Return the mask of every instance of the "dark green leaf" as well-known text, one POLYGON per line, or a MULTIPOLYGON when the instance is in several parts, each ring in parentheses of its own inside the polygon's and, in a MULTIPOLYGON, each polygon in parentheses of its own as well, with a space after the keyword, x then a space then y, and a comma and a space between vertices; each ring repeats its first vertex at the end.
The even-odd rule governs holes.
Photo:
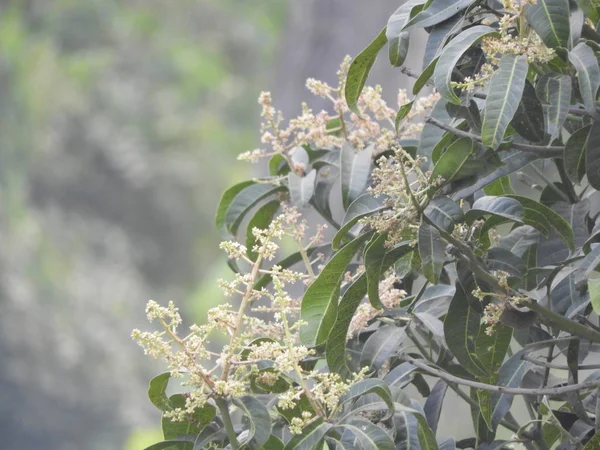
POLYGON ((425 312, 439 318, 440 317, 446 314, 450 302, 455 293, 455 287, 451 285, 442 285, 441 284, 427 287, 421 296, 414 308, 412 312, 416 313, 425 312))
POLYGON ((454 438, 445 438, 444 440, 439 442, 438 444, 439 450, 456 450, 456 444, 454 438))
POLYGON ((596 111, 596 98, 598 90, 600 86, 600 68, 596 57, 593 50, 583 42, 581 42, 569 52, 569 59, 577 71, 580 94, 587 111, 593 115, 596 111))
POLYGON ((351 203, 364 193, 367 185, 371 167, 372 156, 374 147, 372 145, 358 152, 347 142, 342 146, 340 168, 341 166, 341 180, 342 198, 344 209, 347 209, 351 203))
POLYGON ((485 195, 492 196, 500 196, 508 194, 516 194, 512 186, 511 180, 509 176, 506 176, 499 178, 483 188, 485 195))
POLYGON ((431 78, 434 73, 439 57, 436 57, 425 67, 419 76, 416 80, 412 91, 413 95, 418 95, 424 86, 425 86, 429 83, 431 78))
MULTIPOLYGON (((461 138, 456 141, 441 155, 436 164, 430 177, 430 180, 437 183, 437 180, 441 178, 445 184, 454 180, 463 165, 473 153, 474 143, 472 139, 468 138, 461 138)), ((442 185, 439 183, 438 187, 442 185)))
POLYGON ((486 259, 487 266, 489 270, 498 271, 503 271, 518 277, 525 273, 527 269, 522 259, 508 250, 498 247, 489 249, 486 259))
POLYGON ((396 405, 396 411, 402 411, 407 412, 411 414, 417 419, 418 425, 418 437, 420 446, 422 450, 438 450, 438 446, 435 439, 435 435, 429 427, 427 422, 424 416, 418 411, 412 408, 405 407, 401 405, 396 405))
POLYGON ((401 343, 406 339, 406 333, 404 329, 394 326, 383 326, 370 336, 366 342, 363 348, 360 361, 360 367, 368 366, 371 370, 378 370, 383 364, 387 360, 392 356, 399 351, 401 343))
POLYGON ((536 93, 543 105, 545 114, 546 130, 551 135, 550 142, 560 137, 560 133, 567 116, 571 102, 572 92, 571 77, 564 75, 550 74, 541 77, 536 87, 536 93))
POLYGON ((417 367, 410 363, 406 362, 397 366, 385 375, 384 380, 390 387, 402 388, 408 385, 412 380, 417 367))
POLYGON ((145 450, 161 450, 165 449, 174 450, 185 450, 189 448, 190 444, 194 444, 196 437, 194 434, 189 436, 181 436, 177 438, 164 441, 155 444, 145 448, 145 450))
POLYGON ((373 378, 358 381, 350 386, 346 393, 340 398, 340 404, 343 404, 354 401, 368 394, 375 394, 383 400, 387 406, 388 412, 387 418, 391 417, 395 411, 391 393, 387 384, 381 380, 373 378))
POLYGON ((242 412, 247 419, 248 427, 248 435, 243 448, 250 450, 259 450, 269 440, 271 432, 271 422, 269 412, 263 403, 253 396, 244 396, 232 401, 242 412))
POLYGON ((484 37, 491 34, 497 34, 492 27, 478 25, 466 30, 456 37, 443 49, 435 66, 433 77, 435 85, 443 99, 456 104, 460 104, 460 99, 455 93, 451 83, 451 79, 454 68, 464 53, 473 45, 484 37))
MULTIPOLYGON (((212 421, 216 414, 216 408, 210 404, 206 404, 201 408, 196 408, 190 418, 185 421, 174 421, 168 418, 163 415, 161 422, 163 434, 166 440, 176 438, 180 436, 197 434, 212 421)), ((170 402, 173 408, 180 408, 185 409, 186 405, 186 399, 184 395, 180 394, 176 394, 170 397, 170 402)), ((190 450, 193 446, 189 444, 188 449, 190 450)))
POLYGON ((267 203, 260 207, 249 222, 246 231, 246 246, 248 250, 248 257, 254 261, 257 257, 257 253, 252 249, 256 244, 256 238, 252 231, 255 228, 262 229, 266 229, 271 222, 273 218, 280 206, 279 200, 274 200, 267 203))
POLYGON ((422 28, 436 25, 448 19, 465 9, 473 3, 473 0, 433 0, 427 7, 408 22, 404 29, 407 30, 416 27, 422 28))
MULTIPOLYGON (((517 352, 506 361, 499 370, 497 380, 498 385, 509 387, 519 387, 522 379, 531 366, 531 363, 522 359, 522 356, 530 350, 524 349, 517 352)), ((514 396, 501 393, 492 393, 492 427, 494 431, 510 409, 514 396)))
POLYGON ((413 100, 401 106, 398 111, 396 115, 395 122, 395 127, 396 131, 398 131, 401 121, 408 115, 411 110, 414 103, 414 98, 413 100))
MULTIPOLYGON (((430 123, 425 123, 422 129, 417 153, 421 156, 426 157, 430 162, 433 149, 445 133, 442 129, 430 123)), ((445 101, 440 99, 431 110, 430 116, 441 122, 447 124, 453 120, 449 115, 445 107, 445 101)))
POLYGON ((441 196, 434 199, 428 204, 424 211, 425 216, 438 227, 448 232, 452 232, 454 225, 463 221, 464 219, 464 215, 462 210, 456 202, 445 196, 441 196))
POLYGON ((597 269, 600 264, 600 244, 592 244, 590 252, 586 255, 580 263, 577 272, 577 280, 582 280, 587 279, 592 272, 597 269))
POLYGON ((596 189, 600 189, 600 121, 594 121, 590 130, 589 137, 586 144, 586 159, 585 163, 586 167, 586 172, 590 185, 596 189))
POLYGON ((166 391, 171 376, 171 372, 166 372, 156 376, 150 381, 148 391, 148 397, 153 405, 157 407, 160 411, 167 411, 173 408, 169 401, 166 391))
POLYGON ((371 194, 368 193, 361 196, 351 203, 347 210, 340 229, 333 238, 332 243, 332 247, 334 250, 338 250, 342 240, 359 220, 368 216, 384 210, 386 197, 381 196, 375 199, 371 194))
POLYGON ((538 242, 538 237, 540 233, 530 226, 526 225, 518 227, 511 231, 508 235, 501 238, 499 242, 499 247, 506 249, 521 258, 530 247, 538 242))
POLYGON ((336 429, 343 430, 342 440, 349 440, 349 442, 358 444, 358 449, 363 450, 395 450, 395 446, 389 435, 381 428, 364 419, 351 419, 351 420, 336 427, 336 429))
POLYGON ((319 417, 311 422, 303 429, 301 434, 293 435, 292 439, 288 442, 284 448, 284 450, 313 450, 316 446, 324 437, 327 432, 332 426, 319 417))
POLYGON ((354 281, 346 291, 340 301, 336 321, 327 339, 325 352, 328 366, 330 372, 339 374, 345 378, 350 375, 350 371, 346 363, 346 342, 349 326, 356 310, 366 293, 367 289, 366 274, 362 274, 358 279, 354 281))
POLYGON ((422 265, 423 274, 428 281, 434 284, 438 283, 443 265, 446 258, 445 249, 445 244, 440 235, 439 231, 429 224, 422 222, 419 228, 418 235, 418 245, 419 253, 422 265))
POLYGON ((570 29, 569 18, 570 16, 568 0, 537 0, 535 4, 528 4, 525 9, 525 14, 527 21, 540 37, 546 46, 551 48, 562 47, 567 47, 570 37, 570 29))
POLYGON ((309 173, 304 176, 300 176, 295 173, 291 172, 288 175, 288 185, 292 204, 300 208, 304 208, 308 205, 312 198, 315 190, 316 170, 312 169, 309 173))
POLYGON ((284 187, 266 183, 258 183, 249 185, 241 190, 233 199, 230 204, 225 215, 225 220, 224 224, 228 232, 235 235, 244 217, 252 207, 262 200, 284 189, 284 187))
MULTIPOLYGON (((491 335, 487 335, 487 326, 481 326, 476 339, 476 353, 478 359, 491 376, 491 380, 494 380, 495 376, 503 362, 509 348, 513 333, 513 329, 498 323, 491 335)), ((491 410, 486 418, 486 423, 490 425, 491 410)))
POLYGON ((193 450, 200 450, 204 449, 206 445, 215 442, 222 442, 227 440, 227 434, 222 422, 214 422, 209 425, 203 429, 201 433, 196 436, 194 443, 193 450))
POLYGON ((419 422, 413 414, 403 410, 397 410, 393 418, 394 427, 396 432, 396 448, 399 450, 420 450, 419 431, 419 422))
POLYGON ((536 95, 535 88, 526 80, 520 104, 519 103, 515 114, 511 122, 512 127, 523 137, 528 140, 534 142, 543 142, 545 135, 544 113, 540 101, 536 95))
POLYGON ((459 15, 454 16, 454 17, 432 27, 429 33, 423 59, 423 70, 437 57, 450 35, 454 32, 458 25, 462 24, 463 18, 459 15))
POLYGON ((404 62, 408 50, 409 42, 409 33, 402 30, 409 19, 413 7, 424 4, 426 0, 409 0, 397 9, 388 20, 386 31, 386 36, 388 41, 389 51, 389 59, 392 66, 397 67, 401 66, 404 62))
POLYGON ((489 91, 484 111, 482 129, 482 140, 484 144, 491 147, 495 150, 500 146, 509 125, 515 114, 522 96, 528 69, 527 57, 507 54, 503 56, 496 71, 489 82, 489 91))
POLYGON ((306 345, 315 346, 323 343, 336 320, 340 283, 348 265, 360 247, 373 233, 365 233, 347 244, 337 253, 330 260, 318 276, 307 289, 303 297, 301 307, 301 319, 307 323, 301 328, 300 335, 301 341, 306 345))
POLYGON ((379 34, 351 63, 348 73, 345 86, 345 99, 350 110, 360 116, 360 112, 358 109, 358 100, 364 86, 369 73, 376 59, 379 52, 387 42, 386 33, 386 27, 379 34))
POLYGON ((475 201, 471 209, 466 213, 465 218, 468 223, 473 223, 475 220, 483 215, 489 214, 519 223, 523 223, 523 219, 525 215, 525 211, 520 202, 509 197, 504 197, 484 196, 475 201))
POLYGON ((246 181, 235 185, 227 190, 223 195, 217 209, 216 219, 215 219, 217 228, 222 238, 227 238, 230 236, 227 229, 226 218, 227 211, 233 201, 240 192, 246 188, 255 184, 255 181, 246 181))
POLYGON ((436 433, 438 424, 442 409, 444 399, 448 386, 444 380, 438 380, 427 399, 424 406, 424 410, 427 422, 434 434, 436 433))
POLYGON ((564 148, 563 158, 565 169, 570 179, 579 184, 586 173, 586 150, 590 137, 590 133, 592 126, 588 125, 576 131, 569 138, 564 148))
POLYGON ((277 437, 273 435, 271 435, 268 440, 263 447, 262 450, 282 450, 284 449, 284 445, 282 441, 277 437))

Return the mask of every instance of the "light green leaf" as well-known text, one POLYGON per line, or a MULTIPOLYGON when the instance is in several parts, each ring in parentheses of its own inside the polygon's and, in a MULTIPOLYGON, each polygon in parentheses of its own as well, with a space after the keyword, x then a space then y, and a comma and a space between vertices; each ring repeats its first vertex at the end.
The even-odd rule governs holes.
POLYGON ((450 18, 465 9, 473 3, 473 0, 433 0, 427 7, 408 22, 404 28, 405 31, 415 27, 424 28, 436 25, 450 18))
POLYGON ((586 159, 585 161, 587 178, 591 186, 598 191, 600 188, 600 121, 594 121, 591 127, 585 150, 586 154, 586 159))
POLYGON ((348 265, 358 250, 367 239, 371 237, 372 233, 365 233, 347 244, 332 257, 318 276, 307 289, 303 297, 301 307, 301 319, 307 323, 301 328, 300 335, 301 341, 306 345, 313 346, 322 344, 326 340, 327 336, 336 320, 340 285, 344 273, 348 265))
POLYGON ((165 372, 156 376, 150 381, 148 391, 148 397, 152 404, 162 411, 167 411, 173 408, 169 401, 166 391, 171 376, 171 372, 165 372))
POLYGON ((473 45, 484 37, 493 34, 497 34, 493 28, 479 25, 468 29, 455 38, 443 49, 435 66, 433 77, 434 77, 434 83, 440 94, 446 100, 456 104, 460 104, 460 100, 451 85, 451 79, 454 68, 464 53, 473 45))
POLYGON ((358 108, 358 100, 364 86, 369 73, 376 59, 379 52, 387 42, 386 33, 386 27, 379 34, 351 63, 345 85, 345 99, 350 110, 360 116, 360 112, 358 108))
POLYGON ((482 142, 496 150, 500 145, 511 121, 515 114, 522 96, 528 69, 527 57, 508 54, 502 57, 499 67, 490 80, 488 94, 484 110, 482 129, 482 142))
POLYGON ((526 5, 525 14, 527 21, 540 37, 546 46, 552 48, 563 47, 567 48, 570 38, 570 25, 569 21, 570 13, 568 0, 538 0, 533 4, 526 5))
POLYGON ((291 200, 294 205, 300 208, 305 208, 310 202, 315 190, 316 170, 312 169, 309 173, 304 176, 300 176, 293 172, 288 173, 288 184, 291 200))
POLYGON ((600 86, 600 67, 592 49, 583 42, 581 42, 569 52, 569 59, 577 71, 579 88, 580 94, 586 109, 593 116, 596 112, 596 101, 598 90, 600 86))
POLYGON ((499 196, 507 194, 514 194, 515 192, 512 186, 511 180, 509 176, 504 176, 497 179, 491 183, 484 187, 484 193, 489 196, 499 196))
POLYGON ((389 51, 389 58, 390 62, 393 67, 398 67, 403 64, 407 54, 409 43, 409 32, 402 30, 410 17, 413 7, 424 4, 426 0, 409 0, 398 8, 389 19, 386 28, 386 36, 388 41, 389 51))
POLYGON ((371 145, 360 151, 356 151, 347 141, 342 147, 340 158, 342 199, 344 209, 347 209, 351 203, 364 193, 367 186, 371 165, 374 146, 371 145))
POLYGON ((401 121, 408 115, 411 110, 414 103, 414 98, 413 100, 401 106, 400 107, 396 115, 395 120, 395 130, 398 131, 401 121))
POLYGON ((435 71, 436 66, 439 59, 439 56, 433 59, 423 70, 416 80, 412 91, 413 95, 417 96, 425 85, 429 83, 431 78, 435 71))
POLYGON ((427 280, 433 284, 437 284, 446 258, 445 249, 446 246, 440 235, 439 231, 428 223, 422 222, 419 228, 418 235, 418 248, 422 266, 423 274, 427 280))
POLYGON ((293 435, 292 439, 288 442, 284 448, 284 450, 314 450, 319 442, 323 439, 326 433, 331 429, 332 425, 325 421, 319 417, 311 422, 303 428, 302 433, 300 434, 293 435))
POLYGON ((590 137, 591 125, 588 125, 575 131, 569 138, 565 146, 563 154, 563 159, 566 172, 570 179, 579 184, 586 173, 586 151, 590 137))
POLYGON ((588 280, 588 286, 592 307, 596 314, 600 315, 600 278, 590 277, 588 280))

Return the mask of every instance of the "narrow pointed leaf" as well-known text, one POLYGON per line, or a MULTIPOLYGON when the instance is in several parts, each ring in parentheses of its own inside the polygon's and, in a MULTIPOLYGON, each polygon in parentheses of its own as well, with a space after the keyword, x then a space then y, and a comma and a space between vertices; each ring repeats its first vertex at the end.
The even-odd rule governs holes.
POLYGON ((439 285, 428 286, 415 306, 412 312, 416 313, 425 312, 439 318, 445 315, 447 311, 450 302, 455 293, 455 287, 451 285, 439 285))
POLYGON ((315 346, 323 343, 336 320, 340 284, 344 273, 348 265, 362 244, 370 237, 372 233, 365 233, 347 244, 330 260, 322 271, 307 289, 303 297, 301 307, 301 319, 307 323, 301 328, 300 335, 301 341, 306 345, 315 346))
POLYGON ((583 42, 581 42, 569 52, 569 59, 577 71, 578 81, 580 94, 586 109, 592 116, 596 111, 596 101, 598 90, 600 86, 600 67, 592 49, 583 42))
POLYGON ((570 25, 569 21, 570 13, 568 0, 537 0, 536 3, 527 5, 525 9, 525 14, 527 21, 540 37, 546 46, 551 48, 564 47, 566 48, 570 39, 570 25))
POLYGON ((535 88, 526 80, 521 100, 518 105, 516 112, 511 122, 512 126, 519 135, 532 142, 543 142, 545 135, 545 126, 543 109, 541 103, 536 95, 535 88))
POLYGON ((341 155, 341 180, 342 198, 344 209, 347 209, 351 203, 359 197, 366 189, 371 167, 372 156, 374 147, 370 146, 362 150, 357 152, 349 143, 345 143, 342 148, 341 155))
POLYGON ((484 196, 475 201, 471 209, 465 214, 466 222, 471 223, 476 219, 484 215, 489 214, 519 223, 523 223, 523 219, 525 215, 525 210, 518 200, 507 197, 484 196))
POLYGON ((451 85, 451 79, 454 68, 463 54, 473 45, 484 37, 496 33, 494 29, 486 26, 479 25, 471 28, 463 32, 455 38, 443 49, 435 66, 433 77, 434 77, 434 83, 440 94, 446 100, 456 104, 460 104, 460 100, 451 85))
POLYGON ((359 445, 356 447, 361 450, 395 450, 395 446, 389 435, 381 428, 366 420, 362 419, 353 419, 348 422, 342 424, 336 427, 336 429, 345 430, 343 437, 347 436, 346 432, 349 432, 348 440, 349 439, 359 445))
POLYGON ((423 59, 423 70, 437 57, 450 35, 463 19, 462 15, 456 15, 456 16, 434 26, 432 28, 429 33, 423 59))
MULTIPOLYGON (((200 433, 214 418, 216 414, 216 408, 208 403, 201 407, 195 408, 193 412, 186 421, 176 421, 164 415, 161 419, 162 430, 165 439, 173 439, 185 435, 192 435, 200 433)), ((184 395, 180 394, 175 394, 170 397, 170 402, 173 408, 186 408, 186 399, 184 395)), ((189 444, 188 449, 191 449, 193 446, 189 444)))
POLYGON ((234 199, 241 191, 250 186, 256 183, 253 181, 246 181, 235 185, 227 190, 223 195, 218 206, 215 220, 217 228, 222 238, 226 238, 230 236, 226 224, 226 217, 227 211, 234 199))
POLYGON ((465 9, 473 3, 473 0, 433 0, 426 9, 423 10, 410 20, 404 28, 405 31, 415 27, 423 28, 436 25, 450 18, 465 9))
POLYGON ((568 114, 569 108, 571 104, 572 92, 571 77, 564 75, 549 74, 551 75, 541 79, 536 87, 536 92, 544 108, 545 114, 546 130, 551 135, 550 142, 559 137, 568 114))
MULTIPOLYGON (((425 123, 422 129, 417 153, 421 156, 431 159, 433 149, 445 133, 442 129, 430 123, 425 123)), ((442 99, 440 99, 431 110, 430 116, 443 123, 449 123, 453 120, 449 115, 445 107, 446 102, 442 99)))
POLYGON ((422 222, 419 228, 418 235, 418 245, 419 253, 422 265, 423 274, 429 282, 436 284, 438 283, 441 271, 446 258, 445 249, 446 245, 442 239, 438 230, 429 224, 422 222))
POLYGON ((167 396, 166 391, 171 376, 171 372, 166 372, 156 376, 150 381, 148 391, 148 397, 152 404, 162 411, 166 411, 171 410, 172 406, 169 401, 169 397, 167 396))
POLYGON ((405 329, 389 325, 380 328, 368 338, 363 348, 360 361, 361 367, 368 367, 373 370, 377 370, 393 355, 399 351, 400 345, 406 338, 406 334, 405 329))
POLYGON ((373 214, 383 211, 386 208, 385 203, 386 198, 383 195, 376 198, 368 193, 362 195, 350 204, 342 222, 342 226, 335 235, 332 241, 332 247, 334 250, 338 250, 343 239, 357 222, 361 219, 373 214))
POLYGON ((393 418, 394 427, 396 432, 396 448, 399 450, 420 450, 419 431, 419 423, 417 419, 413 414, 403 410, 397 410, 393 418))
POLYGON ((590 137, 590 133, 592 126, 588 125, 575 131, 569 138, 564 148, 563 158, 565 169, 570 179, 579 184, 586 173, 586 151, 590 137))
POLYGON ((474 143, 472 139, 468 138, 460 138, 451 145, 441 156, 438 160, 434 168, 430 178, 432 182, 442 178, 444 184, 452 181, 456 177, 463 165, 473 153, 474 143))
POLYGON ((291 172, 288 175, 288 185, 292 204, 300 208, 305 208, 310 202, 313 196, 315 190, 316 170, 312 169, 309 173, 304 176, 300 176, 295 173, 291 172))
POLYGON ((430 80, 435 70, 439 57, 436 57, 425 67, 419 76, 416 80, 412 91, 413 95, 418 95, 423 88, 428 84, 432 84, 430 80))
POLYGON ((448 386, 448 384, 443 380, 438 380, 427 399, 424 406, 424 410, 428 425, 435 435, 436 432, 442 409, 444 399, 448 386))
POLYGON ((281 191, 285 187, 266 183, 257 183, 249 185, 241 190, 233 199, 229 205, 226 212, 224 222, 227 231, 233 235, 235 235, 246 214, 257 204, 264 199, 281 191))
POLYGON ((387 42, 386 33, 386 27, 379 34, 351 63, 348 73, 345 86, 345 99, 350 110, 360 116, 360 112, 358 109, 358 100, 364 86, 369 73, 376 59, 379 52, 387 42))
POLYGON ((499 64, 499 68, 492 77, 489 84, 489 91, 484 111, 482 129, 482 142, 495 150, 500 146, 509 125, 515 114, 522 96, 528 69, 527 57, 507 54, 503 56, 499 64))
POLYGON ((381 380, 373 378, 358 381, 350 386, 348 390, 340 399, 340 404, 344 404, 348 402, 354 401, 367 394, 374 394, 381 398, 384 401, 388 408, 388 415, 385 417, 388 418, 393 415, 395 410, 391 392, 387 384, 381 380))
POLYGON ((454 225, 463 221, 464 219, 464 215, 462 210, 458 204, 448 197, 442 196, 434 199, 428 204, 424 211, 424 215, 432 222, 443 230, 450 232, 454 229, 454 225))

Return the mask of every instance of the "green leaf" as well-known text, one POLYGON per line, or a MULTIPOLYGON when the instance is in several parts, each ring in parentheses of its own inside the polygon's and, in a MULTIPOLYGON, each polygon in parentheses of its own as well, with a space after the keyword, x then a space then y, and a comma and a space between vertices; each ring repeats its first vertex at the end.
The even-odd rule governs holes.
POLYGON ((374 378, 360 380, 352 385, 351 385, 344 395, 340 399, 340 404, 344 404, 348 402, 354 401, 368 394, 374 394, 381 398, 384 401, 388 408, 388 415, 382 420, 385 420, 393 415, 395 410, 391 392, 387 384, 381 380, 374 378))
POLYGON ((351 203, 364 193, 367 186, 371 165, 374 146, 372 145, 360 151, 356 151, 347 141, 342 147, 340 164, 341 168, 341 178, 342 200, 344 209, 347 209, 351 203))
MULTIPOLYGON (((517 352, 506 361, 498 371, 497 382, 498 385, 514 388, 519 387, 524 376, 531 366, 531 363, 522 359, 522 356, 530 350, 524 349, 517 352)), ((491 404, 492 416, 492 430, 496 430, 501 421, 508 412, 510 410, 514 396, 502 393, 492 393, 491 404)))
POLYGON ((508 54, 503 56, 500 61, 498 70, 494 73, 489 83, 488 95, 484 110, 482 129, 482 142, 496 150, 500 145, 511 121, 515 114, 522 96, 528 69, 527 57, 508 54))
POLYGON ((521 258, 506 249, 498 247, 494 247, 489 250, 486 257, 487 266, 489 270, 500 270, 508 273, 511 275, 519 277, 526 272, 527 268, 521 258))
POLYGON ((596 112, 596 100, 598 89, 600 86, 600 67, 592 49, 582 41, 578 45, 569 52, 569 59, 577 71, 579 88, 580 94, 586 109, 593 116, 596 112))
POLYGON ((436 383, 425 403, 424 408, 425 416, 428 424, 434 434, 436 433, 438 424, 442 409, 444 399, 448 386, 448 385, 445 381, 440 379, 436 383))
POLYGON ((600 433, 596 432, 593 436, 586 444, 583 448, 582 450, 595 450, 599 448, 600 448, 600 433))
POLYGON ((403 410, 397 410, 393 418, 393 421, 396 434, 396 448, 399 450, 415 450, 420 449, 419 432, 419 422, 413 414, 403 410))
POLYGON ((487 326, 481 326, 476 341, 476 351, 478 360, 493 378, 498 371, 502 364, 512 341, 513 329, 498 323, 492 335, 487 334, 487 326))
POLYGON ((493 28, 486 26, 477 25, 462 32, 459 36, 455 38, 443 49, 435 66, 433 77, 434 77, 434 83, 442 98, 452 103, 460 104, 460 99, 455 93, 451 83, 451 79, 454 68, 464 53, 473 45, 487 35, 497 34, 493 28))
POLYGON ((471 301, 480 302, 471 295, 471 286, 465 286, 465 281, 459 279, 456 283, 456 292, 450 304, 444 323, 444 330, 447 346, 463 368, 478 377, 487 377, 489 375, 477 356, 476 341, 480 328, 481 314, 474 309, 471 305, 471 301))
MULTIPOLYGON (((436 145, 445 133, 442 129, 426 121, 421 132, 420 139, 417 152, 419 156, 427 157, 431 161, 432 151, 436 145)), ((441 99, 439 99, 431 111, 430 116, 441 122, 446 124, 451 122, 452 120, 447 111, 445 105, 446 102, 441 99)))
POLYGON ((485 195, 492 196, 499 196, 507 194, 516 194, 512 186, 511 180, 509 176, 505 176, 497 179, 483 188, 485 195))
POLYGON ((532 142, 542 142, 545 137, 545 120, 542 105, 536 95, 535 88, 526 80, 521 100, 511 122, 512 126, 519 135, 532 142))
POLYGON ((271 422, 269 412, 263 403, 253 396, 244 396, 233 400, 233 402, 242 412, 247 419, 248 429, 248 435, 243 446, 244 449, 253 450, 259 450, 269 440, 271 433, 271 422))
POLYGON ((439 57, 436 57, 425 67, 419 76, 416 80, 412 91, 413 95, 417 96, 425 85, 429 82, 431 78, 434 73, 439 57))
POLYGON ((596 278, 588 278, 588 287, 590 295, 591 304, 593 309, 595 313, 600 315, 600 279, 596 278))
POLYGON ((280 206, 280 200, 274 200, 261 206, 248 223, 246 230, 246 246, 248 250, 248 257, 254 261, 257 257, 257 253, 252 249, 256 244, 256 238, 252 232, 253 228, 266 229, 272 220, 280 206))
POLYGON ((544 205, 532 199, 526 197, 510 195, 503 198, 508 198, 516 200, 521 204, 525 213, 522 221, 526 224, 532 226, 547 237, 553 228, 570 250, 574 250, 575 247, 573 230, 567 221, 561 215, 544 205))
POLYGON ((385 27, 374 40, 351 62, 348 73, 345 85, 345 99, 350 110, 360 116, 360 112, 358 108, 358 100, 364 86, 369 73, 376 59, 379 52, 387 42, 385 27))
POLYGON ((448 232, 452 232, 454 228, 455 224, 462 222, 464 219, 464 215, 462 210, 458 204, 448 197, 442 196, 431 200, 423 212, 427 219, 440 228, 448 232))
POLYGON ((300 176, 295 173, 291 172, 288 175, 288 185, 292 204, 300 208, 305 208, 311 200, 315 190, 316 170, 312 169, 309 173, 304 176, 300 176))
POLYGON ((586 150, 590 137, 590 133, 592 126, 588 125, 575 131, 568 139, 563 153, 563 159, 566 172, 570 179, 579 184, 586 173, 586 150))
POLYGON ((424 53, 423 62, 423 70, 438 56, 442 49, 448 38, 455 30, 458 26, 462 25, 463 19, 462 15, 456 15, 456 16, 432 27, 429 33, 427 42, 424 53))
POLYGON ((238 228, 247 213, 260 201, 276 193, 285 189, 284 187, 267 183, 258 183, 249 185, 241 190, 233 199, 227 209, 225 216, 224 224, 228 232, 234 236, 237 232, 238 228))
POLYGON ((405 329, 390 325, 381 327, 367 339, 362 351, 360 361, 360 367, 368 366, 371 370, 377 370, 392 356, 399 351, 400 345, 406 338, 406 334, 405 329))
POLYGON ((413 309, 413 313, 425 312, 435 317, 441 317, 445 315, 447 311, 450 302, 455 293, 455 287, 451 285, 433 285, 426 288, 413 309))
POLYGON ((335 427, 335 429, 343 430, 342 440, 348 439, 350 442, 358 444, 358 448, 362 450, 395 450, 395 446, 389 435, 383 429, 364 419, 353 419, 348 422, 342 424, 335 427), (351 434, 348 437, 347 433, 351 434))
MULTIPOLYGON (((183 421, 174 421, 164 416, 161 418, 163 434, 166 440, 176 438, 180 436, 199 434, 205 426, 207 426, 214 418, 216 414, 216 407, 206 403, 203 407, 195 409, 189 420, 183 421)), ((186 399, 184 395, 180 394, 176 394, 170 397, 170 402, 173 408, 180 408, 185 409, 186 403, 186 399)), ((191 450, 193 446, 189 444, 188 449, 191 450)))
POLYGON ((568 114, 572 96, 572 88, 571 77, 565 75, 551 74, 544 74, 536 86, 536 93, 543 105, 547 132, 550 134, 550 142, 560 137, 561 131, 568 114))
POLYGON ((319 417, 311 422, 303 428, 302 433, 294 435, 284 448, 284 450, 311 450, 315 449, 317 445, 324 437, 327 432, 331 429, 332 425, 325 421, 319 417))
POLYGON ((422 222, 419 228, 418 235, 418 248, 422 266, 423 274, 427 280, 433 284, 437 284, 446 258, 445 249, 446 246, 440 235, 439 231, 428 223, 422 222))
POLYGON ((166 393, 171 374, 170 372, 165 372, 156 376, 150 381, 148 391, 148 397, 152 404, 162 411, 168 411, 173 407, 170 403, 169 398, 166 393))
POLYGON ((450 18, 465 9, 473 3, 473 0, 433 0, 427 7, 408 22, 404 28, 405 31, 416 27, 422 28, 436 25, 450 18))
POLYGON ((395 130, 398 131, 401 121, 408 115, 411 110, 415 100, 413 98, 413 100, 401 106, 398 111, 395 118, 395 130))
POLYGON ((525 14, 527 21, 530 25, 540 37, 546 46, 552 48, 563 47, 567 48, 570 38, 570 25, 569 21, 570 13, 568 0, 537 0, 535 4, 528 4, 525 9, 525 14))
MULTIPOLYGON (((430 177, 431 182, 437 182, 438 178, 441 178, 445 184, 453 180, 460 170, 463 165, 469 158, 473 154, 474 144, 473 140, 469 138, 461 138, 456 141, 441 155, 436 164, 430 177)), ((442 186, 436 184, 437 188, 442 186)))
POLYGON ((342 227, 338 231, 334 237, 331 245, 334 250, 338 250, 342 241, 357 222, 361 219, 386 209, 385 201, 388 197, 380 196, 376 198, 367 193, 359 197, 349 205, 342 223, 342 227))
POLYGON ((231 235, 228 232, 226 222, 226 213, 232 202, 241 191, 250 186, 256 183, 253 181, 246 181, 237 184, 228 189, 223 195, 217 209, 216 219, 215 219, 217 228, 222 238, 227 238, 231 235))
POLYGON ((268 440, 262 448, 262 450, 283 450, 284 448, 284 444, 279 438, 274 435, 271 435, 268 440))
POLYGON ((311 346, 319 345, 324 342, 336 319, 340 284, 344 273, 348 265, 362 244, 373 234, 365 233, 347 244, 337 253, 330 260, 318 276, 307 289, 303 297, 301 307, 301 319, 307 323, 301 328, 300 337, 303 344, 311 346))
POLYGON ((339 374, 344 378, 350 377, 350 370, 346 363, 346 345, 349 326, 358 306, 361 302, 366 294, 367 288, 366 274, 363 274, 351 284, 345 292, 340 301, 336 321, 327 339, 325 353, 328 366, 330 372, 339 374))
POLYGON ((470 224, 483 215, 489 214, 519 223, 523 223, 523 218, 525 215, 525 211, 521 204, 518 200, 508 197, 482 196, 473 205, 471 209, 465 215, 466 221, 470 224))
POLYGON ((589 137, 586 144, 586 172, 589 183, 595 189, 600 189, 600 121, 594 121, 590 130, 589 137))
POLYGON ((421 413, 414 409, 406 407, 402 405, 396 405, 396 411, 402 411, 407 412, 411 414, 417 419, 418 425, 418 437, 421 449, 422 450, 438 450, 438 446, 434 434, 430 428, 425 417, 421 413))
POLYGON ((402 30, 409 19, 413 7, 424 4, 426 0, 409 0, 397 9, 388 20, 386 31, 386 36, 389 48, 389 58, 390 62, 393 67, 398 67, 403 64, 407 54, 409 43, 409 32, 402 30))

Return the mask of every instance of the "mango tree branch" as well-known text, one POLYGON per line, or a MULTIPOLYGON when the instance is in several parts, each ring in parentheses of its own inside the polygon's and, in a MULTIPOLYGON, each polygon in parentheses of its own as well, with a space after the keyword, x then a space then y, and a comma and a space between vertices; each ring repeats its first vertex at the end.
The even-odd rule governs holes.
MULTIPOLYGON (((546 157, 562 157, 564 147, 560 146, 541 146, 517 143, 514 142, 510 144, 512 148, 525 152, 534 153, 546 157)), ((441 129, 451 133, 457 136, 469 138, 481 143, 482 139, 480 136, 464 131, 455 128, 445 124, 432 117, 428 117, 425 123, 429 123, 441 129)))
POLYGON ((491 385, 466 379, 460 378, 435 368, 429 365, 421 360, 410 357, 405 357, 404 360, 412 364, 427 373, 442 379, 448 382, 466 386, 491 392, 495 392, 510 395, 548 395, 553 396, 588 389, 600 387, 600 380, 593 380, 571 385, 556 387, 536 389, 522 388, 515 388, 503 386, 491 385))

